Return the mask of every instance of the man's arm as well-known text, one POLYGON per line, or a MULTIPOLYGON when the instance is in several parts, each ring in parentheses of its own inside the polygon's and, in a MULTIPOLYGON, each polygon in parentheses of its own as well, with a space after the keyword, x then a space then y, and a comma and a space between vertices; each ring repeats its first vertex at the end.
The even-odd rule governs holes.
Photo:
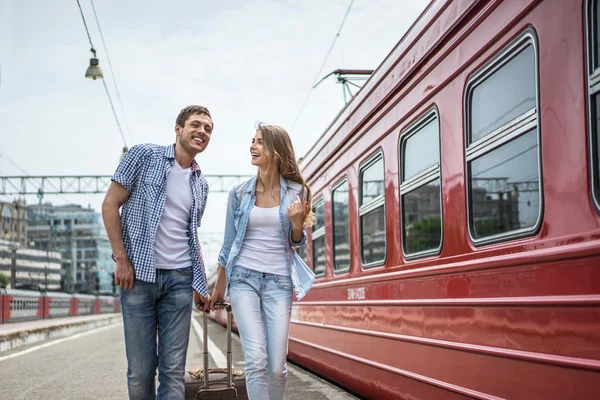
POLYGON ((134 273, 124 246, 119 210, 129 196, 129 192, 119 183, 112 181, 102 204, 102 214, 105 227, 116 261, 115 274, 115 285, 120 286, 120 288, 125 290, 133 288, 135 278, 134 273))

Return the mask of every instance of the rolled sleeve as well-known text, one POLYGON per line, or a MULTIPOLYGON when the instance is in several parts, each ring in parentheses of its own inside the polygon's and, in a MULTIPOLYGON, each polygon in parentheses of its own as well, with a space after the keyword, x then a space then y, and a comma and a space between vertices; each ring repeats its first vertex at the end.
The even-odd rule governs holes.
POLYGON ((146 148, 144 145, 136 145, 129 150, 119 164, 112 178, 112 180, 120 184, 130 193, 134 190, 141 170, 146 148))
POLYGON ((300 241, 301 242, 294 242, 292 238, 292 233, 293 229, 294 228, 290 227, 288 236, 290 244, 293 247, 301 247, 307 244, 307 234, 306 229, 303 228, 302 233, 302 237, 300 241))
POLYGON ((228 258, 228 253, 225 253, 223 248, 221 250, 218 257, 218 264, 222 266, 222 267, 226 267, 228 258))

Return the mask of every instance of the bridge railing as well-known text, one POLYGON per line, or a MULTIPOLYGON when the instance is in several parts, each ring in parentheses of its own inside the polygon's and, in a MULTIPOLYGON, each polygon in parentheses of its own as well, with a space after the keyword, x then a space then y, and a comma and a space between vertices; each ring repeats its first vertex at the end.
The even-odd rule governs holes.
POLYGON ((81 294, 71 294, 59 292, 52 292, 11 289, 0 289, 0 320, 2 324, 15 322, 84 315, 90 315, 106 313, 120 313, 120 301, 118 297, 81 294))

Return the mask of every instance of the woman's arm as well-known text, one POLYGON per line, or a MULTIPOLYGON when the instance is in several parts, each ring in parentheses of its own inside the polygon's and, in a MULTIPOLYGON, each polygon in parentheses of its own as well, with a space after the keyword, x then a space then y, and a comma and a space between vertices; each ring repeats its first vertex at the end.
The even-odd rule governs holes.
POLYGON ((219 270, 217 278, 210 301, 210 309, 215 309, 215 303, 224 301, 224 296, 227 283, 226 267, 231 247, 236 237, 237 233, 235 226, 235 213, 238 207, 238 199, 234 186, 231 190, 228 197, 228 204, 226 213, 225 230, 223 244, 222 248, 219 254, 218 260, 219 270))
POLYGON ((227 261, 229 257, 229 252, 237 234, 235 226, 235 212, 238 207, 238 199, 234 186, 231 190, 228 197, 228 204, 226 212, 225 230, 222 248, 219 254, 218 261, 219 265, 224 268, 227 264, 227 261))
POLYGON ((295 202, 288 206, 288 215, 290 220, 291 226, 289 235, 290 245, 294 247, 298 247, 303 246, 306 242, 306 232, 304 228, 304 221, 308 212, 308 205, 306 202, 302 203, 298 195, 295 202))

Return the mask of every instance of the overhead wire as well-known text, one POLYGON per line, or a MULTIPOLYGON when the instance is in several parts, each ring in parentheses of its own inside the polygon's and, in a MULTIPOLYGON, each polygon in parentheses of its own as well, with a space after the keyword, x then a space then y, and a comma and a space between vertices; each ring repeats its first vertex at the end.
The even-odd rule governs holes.
POLYGON ((13 160, 11 158, 1 151, 0 150, 0 155, 1 157, 6 159, 18 169, 26 175, 29 176, 31 175, 29 174, 13 160))
POLYGON ((314 79, 313 78, 313 83, 310 87, 306 95, 299 111, 290 129, 290 133, 292 133, 309 99, 315 84, 317 83, 319 79, 331 53, 339 37, 346 20, 352 7, 354 0, 351 0, 346 11, 342 20, 335 36, 328 50, 314 79))
MULTIPOLYGON (((113 103, 110 93, 104 79, 102 79, 108 99, 110 103, 112 111, 120 133, 124 143, 125 147, 128 147, 127 141, 125 137, 115 109, 113 103)), ((96 51, 93 45, 92 41, 86 21, 81 7, 80 1, 76 0, 79 8, 80 12, 86 31, 90 44, 92 53, 96 56, 96 51)))
POLYGON ((106 55, 107 60, 111 74, 113 80, 118 101, 121 107, 122 113, 129 138, 129 139, 133 141, 131 130, 122 100, 120 93, 112 64, 106 44, 104 38, 95 6, 93 0, 90 0, 99 32, 106 55))
POLYGON ((91 50, 95 55, 95 52, 91 37, 89 31, 83 12, 80 4, 79 0, 76 0, 78 5, 79 9, 84 25, 90 44, 91 48, 91 50))

